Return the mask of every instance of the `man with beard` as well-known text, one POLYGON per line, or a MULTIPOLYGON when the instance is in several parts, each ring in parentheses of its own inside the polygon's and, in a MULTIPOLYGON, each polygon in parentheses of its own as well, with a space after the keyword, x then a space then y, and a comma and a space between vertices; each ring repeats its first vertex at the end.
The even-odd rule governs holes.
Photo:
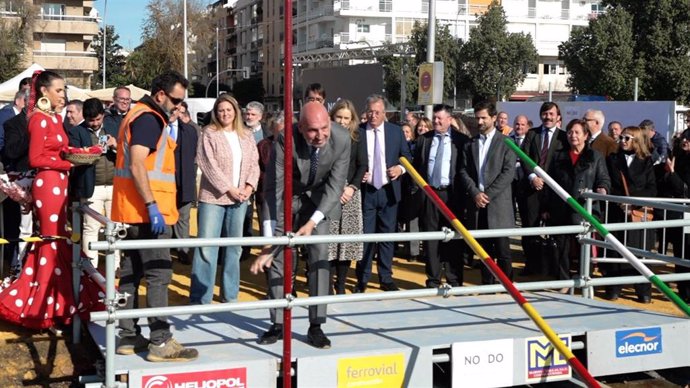
MULTIPOLYGON (((558 151, 562 150, 568 146, 566 133, 556 126, 561 120, 561 114, 558 105, 553 102, 544 102, 540 108, 541 126, 530 129, 526 137, 523 148, 530 158, 536 162, 543 170, 548 171, 553 155, 558 151)), ((525 198, 527 207, 525 214, 521 214, 523 227, 538 227, 541 221, 540 216, 545 208, 545 192, 547 188, 543 180, 523 165, 524 172, 528 183, 526 187, 525 198)), ((544 263, 540 263, 539 252, 537 248, 538 239, 533 236, 522 236, 526 261, 523 275, 539 273, 545 273, 548 269, 544 263)))
MULTIPOLYGON (((485 101, 475 105, 474 110, 479 132, 465 147, 459 172, 461 191, 467 193, 466 208, 466 224, 468 228, 476 230, 509 228, 513 227, 513 209, 511 185, 515 174, 516 156, 504 142, 505 137, 495 126, 497 115, 495 104, 485 101)), ((509 237, 485 238, 483 245, 488 253, 508 277, 512 279, 512 263, 509 237)), ((495 280, 487 267, 483 266, 481 270, 482 284, 493 284, 495 280)))

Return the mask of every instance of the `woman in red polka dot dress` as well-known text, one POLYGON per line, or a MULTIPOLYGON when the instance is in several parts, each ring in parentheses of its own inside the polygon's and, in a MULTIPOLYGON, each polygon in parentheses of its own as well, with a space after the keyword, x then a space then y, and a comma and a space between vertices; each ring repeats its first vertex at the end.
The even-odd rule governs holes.
MULTIPOLYGON (((0 318, 28 328, 42 329, 69 324, 75 313, 84 313, 104 308, 100 300, 104 295, 98 285, 86 275, 82 275, 78 306, 73 296, 71 263, 72 259, 72 248, 68 239, 34 243, 33 249, 28 254, 18 278, 0 293, 0 318)), ((61 76, 48 70, 34 75, 30 100, 28 108, 29 116, 28 130, 29 134, 29 163, 37 170, 32 189, 34 213, 39 225, 39 233, 43 236, 66 236, 68 174, 72 164, 62 158, 61 153, 68 145, 68 139, 63 128, 62 119, 58 114, 65 104, 65 83, 61 76)))

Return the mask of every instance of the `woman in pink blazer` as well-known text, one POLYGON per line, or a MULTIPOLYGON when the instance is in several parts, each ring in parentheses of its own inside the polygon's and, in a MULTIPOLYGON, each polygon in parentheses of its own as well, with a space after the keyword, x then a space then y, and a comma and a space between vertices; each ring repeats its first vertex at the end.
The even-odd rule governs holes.
MULTIPOLYGON (((212 113, 211 123, 202 132, 197 151, 197 163, 202 173, 200 185, 198 213, 198 238, 241 237, 248 199, 256 189, 259 175, 258 152, 254 138, 244 126, 240 109, 236 99, 224 93, 215 101, 212 113)), ((196 249, 193 261, 190 300, 191 304, 211 304, 214 290, 219 247, 203 247, 196 249)), ((238 296, 240 272, 239 261, 242 250, 240 246, 225 247, 223 271, 221 279, 221 298, 223 302, 236 301, 238 296)))

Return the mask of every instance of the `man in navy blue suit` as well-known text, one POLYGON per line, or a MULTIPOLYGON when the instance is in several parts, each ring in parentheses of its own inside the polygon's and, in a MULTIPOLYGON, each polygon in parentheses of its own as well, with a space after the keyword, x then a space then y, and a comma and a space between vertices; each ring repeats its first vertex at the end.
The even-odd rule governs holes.
POLYGON ((0 153, 4 147, 4 133, 3 126, 6 121, 20 113, 24 107, 25 103, 24 98, 24 92, 20 89, 15 95, 13 104, 9 104, 0 109, 0 153))
MULTIPOLYGON (((397 207, 401 197, 401 186, 399 177, 406 172, 399 160, 400 155, 410 159, 412 158, 401 128, 385 121, 385 101, 383 96, 374 94, 368 97, 366 104, 367 123, 360 125, 360 138, 364 140, 367 151, 369 168, 362 185, 363 203, 363 228, 365 234, 376 233, 392 233, 396 231, 397 207)), ((359 293, 365 291, 371 274, 372 263, 376 247, 378 247, 377 267, 381 289, 385 291, 394 291, 398 290, 392 276, 392 268, 394 245, 391 241, 378 243, 366 243, 364 247, 364 256, 356 265, 357 283, 352 292, 359 293)))

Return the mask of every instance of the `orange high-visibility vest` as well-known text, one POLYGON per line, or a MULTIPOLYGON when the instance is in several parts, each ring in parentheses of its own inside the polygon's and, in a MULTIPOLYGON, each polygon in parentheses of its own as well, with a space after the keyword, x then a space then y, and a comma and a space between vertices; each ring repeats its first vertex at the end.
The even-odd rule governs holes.
MULTIPOLYGON (((136 188, 131 171, 130 147, 131 137, 131 123, 145 113, 151 113, 158 117, 162 123, 168 122, 160 114, 143 103, 139 102, 124 117, 119 129, 115 170, 113 181, 113 199, 111 215, 112 220, 116 222, 133 223, 150 223, 145 203, 136 188)), ((175 163, 174 151, 177 143, 169 136, 168 132, 164 126, 155 151, 150 153, 145 160, 145 166, 148 173, 149 185, 159 209, 167 225, 175 225, 179 216, 176 203, 175 163)))

